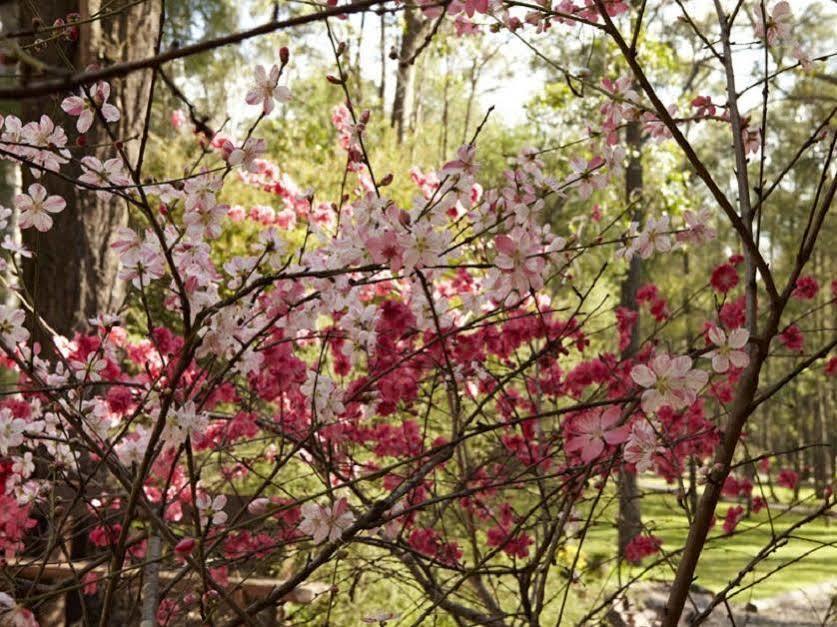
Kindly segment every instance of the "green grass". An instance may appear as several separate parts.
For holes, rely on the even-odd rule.
[[[821,517],[796,530],[786,544],[772,553],[741,581],[741,586],[746,586],[774,569],[781,568],[774,574],[737,597],[740,602],[773,596],[837,578],[837,520]],[[710,535],[701,557],[696,575],[696,584],[715,592],[727,585],[772,538],[768,514],[764,511],[740,522],[734,535],[725,536],[722,527],[724,515],[733,502],[721,502],[717,511],[718,520]],[[649,494],[642,499],[643,521],[654,534],[663,539],[663,550],[673,552],[682,547],[688,533],[688,521],[672,495]],[[612,556],[616,535],[613,525],[592,528],[584,545],[584,553],[588,556]],[[804,513],[773,511],[773,528],[778,535],[804,517]],[[646,574],[647,578],[671,580],[677,561],[676,555],[670,564],[658,567]],[[617,509],[614,501],[609,501],[604,508],[606,520],[614,521]],[[789,492],[778,491],[778,496],[785,502],[789,501]],[[817,549],[796,563],[790,562],[813,549]],[[634,567],[630,574],[637,574],[642,567]],[[810,500],[806,504],[812,508],[817,502]]]

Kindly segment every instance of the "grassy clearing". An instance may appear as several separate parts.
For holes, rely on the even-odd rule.
[[[741,585],[746,586],[775,569],[779,569],[775,574],[738,596],[737,600],[743,602],[772,596],[837,578],[837,520],[820,518],[796,530],[787,543],[772,553],[741,581]],[[698,567],[696,583],[713,591],[719,591],[743,569],[760,550],[770,542],[772,535],[769,515],[765,510],[740,522],[734,535],[725,536],[722,527],[724,513],[734,502],[722,502],[717,510],[718,521],[711,533]],[[675,551],[683,546],[688,532],[688,520],[671,495],[649,494],[642,501],[643,519],[649,530],[662,539],[664,551]],[[589,557],[611,557],[614,551],[616,532],[613,526],[592,528],[583,548]],[[786,511],[772,511],[774,531],[778,535],[804,517],[804,512]],[[647,573],[646,578],[671,579],[676,561],[669,565],[661,566]],[[605,509],[607,519],[614,522],[617,509],[615,502],[610,500]],[[777,495],[788,503],[790,494],[786,490]],[[814,551],[796,563],[790,563],[812,549]],[[817,501],[809,500],[806,505],[813,507]],[[630,574],[635,574],[640,570],[635,567]]]

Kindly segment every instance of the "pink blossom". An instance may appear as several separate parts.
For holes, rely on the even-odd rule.
[[[184,112],[180,109],[176,109],[171,112],[170,121],[172,126],[175,130],[179,130],[182,126],[186,120],[186,116]]]
[[[265,115],[270,114],[274,107],[274,101],[280,102],[286,102],[290,100],[291,95],[290,91],[287,87],[278,85],[281,70],[278,65],[273,65],[268,73],[262,65],[257,65],[255,69],[255,82],[246,95],[245,100],[247,104],[254,105],[260,104]]]
[[[393,272],[399,272],[403,264],[403,251],[397,235],[392,229],[385,229],[369,237],[366,241],[366,246],[373,261],[377,263],[388,264]]]
[[[621,409],[617,407],[610,407],[606,409],[598,408],[590,411],[573,420],[565,445],[565,451],[570,452],[579,452],[583,463],[589,463],[599,457],[607,445],[615,446],[625,441],[628,436],[628,426],[618,426],[621,416]]]
[[[103,81],[99,81],[89,90],[90,96],[83,89],[80,96],[70,96],[62,101],[61,107],[67,114],[78,118],[76,128],[79,133],[86,133],[92,125],[98,108],[106,122],[117,122],[120,118],[119,110],[113,105],[107,102],[110,94],[110,85]]]
[[[643,410],[649,413],[667,405],[675,409],[681,409],[694,403],[697,397],[697,392],[708,382],[708,374],[704,371],[692,368],[692,360],[687,356],[671,357],[666,354],[659,354],[650,363],[650,367],[642,364],[634,367],[631,372],[632,379],[639,385],[647,389],[643,392],[641,401]]]
[[[20,194],[15,197],[15,205],[20,210],[19,221],[20,228],[25,229],[34,226],[38,231],[46,232],[53,226],[53,220],[49,214],[63,211],[66,206],[66,201],[59,196],[53,195],[48,197],[46,189],[41,185],[36,183],[29,186],[28,194]]]
[[[344,497],[334,503],[324,505],[310,502],[302,505],[302,520],[299,525],[300,531],[311,536],[314,544],[321,544],[327,540],[335,541],[341,538],[343,533],[354,523],[355,517],[349,508],[348,500]]]
[[[476,161],[476,148],[472,145],[466,145],[459,148],[457,152],[457,159],[451,161],[445,164],[442,169],[442,174],[451,175],[461,174],[470,176],[474,176],[479,171],[479,166]]]
[[[443,263],[445,251],[449,245],[451,236],[449,231],[438,231],[426,220],[413,225],[410,232],[399,234],[399,243],[402,247],[403,252],[402,257],[404,267],[409,271],[427,266]]]
[[[768,45],[773,45],[789,38],[790,37],[793,24],[793,18],[789,3],[783,0],[775,4],[770,12],[767,12],[766,22],[759,7],[755,9],[755,24],[754,29],[756,36],[762,39],[766,38]]]
[[[213,498],[204,492],[199,492],[195,505],[199,512],[201,525],[206,525],[211,522],[214,525],[220,525],[226,522],[228,516],[223,510],[227,503],[227,499],[225,495],[218,495]]]
[[[448,11],[452,16],[464,11],[470,19],[474,14],[476,12],[484,14],[488,12],[489,0],[453,0],[449,6]]]
[[[692,107],[697,108],[697,116],[714,116],[716,112],[716,106],[713,104],[710,96],[696,96],[691,102]]]
[[[537,290],[543,288],[543,273],[545,265],[545,260],[541,255],[537,243],[528,232],[520,228],[516,228],[507,235],[499,235],[494,240],[494,245],[498,252],[494,262],[497,267],[510,275],[512,287],[522,294],[528,293],[531,288]]]
[[[731,330],[728,337],[721,328],[713,325],[707,333],[710,340],[717,348],[705,354],[705,357],[712,360],[712,365],[715,372],[722,373],[727,372],[731,365],[736,368],[745,368],[749,363],[749,355],[744,349],[749,339],[749,331],[741,327]]]
[[[603,188],[607,184],[607,179],[602,169],[605,164],[605,160],[601,157],[595,157],[589,161],[579,158],[574,158],[570,161],[570,165],[573,171],[567,184],[577,187],[579,196],[582,200],[590,197],[595,190]]]
[[[266,152],[266,141],[261,138],[250,137],[245,142],[243,146],[239,148],[234,148],[230,153],[227,159],[230,166],[242,165],[249,171],[254,173],[259,171],[260,165],[257,160]]]
[[[259,516],[264,514],[267,512],[270,505],[270,500],[264,497],[260,497],[253,500],[248,504],[247,509],[249,513],[255,516]]]
[[[132,180],[125,174],[124,163],[120,157],[111,158],[102,163],[99,159],[93,156],[86,156],[81,159],[83,174],[79,177],[78,181],[95,189],[97,196],[105,200],[111,198],[113,189],[130,185]]]
[[[703,244],[716,238],[716,231],[707,224],[711,218],[711,212],[707,207],[696,211],[686,210],[683,215],[686,226],[685,230],[676,234],[678,241],[684,241],[691,242],[695,244]]]
[[[659,444],[658,438],[651,424],[646,420],[637,420],[632,426],[623,453],[624,460],[629,463],[634,464],[637,472],[645,472],[652,468],[654,456],[665,451]]]

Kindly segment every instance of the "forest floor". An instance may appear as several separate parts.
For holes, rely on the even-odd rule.
[[[736,627],[829,627],[837,625],[837,576],[830,581],[793,590],[749,603],[745,606],[733,602],[727,607],[719,605],[701,625],[708,627],[726,627],[732,625]],[[638,587],[632,594],[630,611],[621,613],[624,624],[640,627],[648,627],[658,624],[668,595],[668,585],[658,582],[647,582]],[[713,596],[703,591],[692,594],[681,624],[685,627],[696,613],[705,610]],[[613,625],[620,625],[618,619],[611,621]]]
[[[788,542],[771,553],[744,576],[730,599],[733,621],[722,603],[702,625],[717,626],[800,627],[837,626],[837,607],[828,610],[837,591],[837,520],[832,517],[817,519],[795,530]],[[726,535],[721,528],[727,508],[738,504],[732,500],[719,503],[716,523],[705,546],[696,574],[696,585],[705,592],[692,595],[699,611],[705,608],[715,593],[725,588],[771,539],[799,521],[817,503],[810,491],[801,491],[801,501],[789,508],[793,496],[789,490],[777,489],[778,503],[771,503],[770,516],[765,510],[741,521],[733,535]],[[647,531],[663,539],[662,551],[674,551],[682,547],[689,529],[689,522],[665,484],[640,480],[643,520]],[[667,597],[667,588],[663,581],[671,581],[677,554],[670,560],[644,574],[644,581],[630,593],[630,606],[634,627],[646,627],[656,624],[654,608],[661,609]],[[601,562],[603,575],[614,558],[618,502],[615,492],[603,497],[604,518],[590,529],[582,551],[588,568]],[[643,565],[622,572],[620,582],[641,573]],[[650,610],[644,618],[636,613],[644,606]]]

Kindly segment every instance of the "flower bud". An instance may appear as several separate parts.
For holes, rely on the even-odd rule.
[[[269,499],[263,497],[255,499],[248,504],[247,508],[249,513],[255,516],[259,516],[265,514],[267,510],[270,503]]]
[[[184,538],[177,543],[174,549],[175,553],[180,556],[186,556],[190,554],[194,549],[196,542],[194,538]]]

